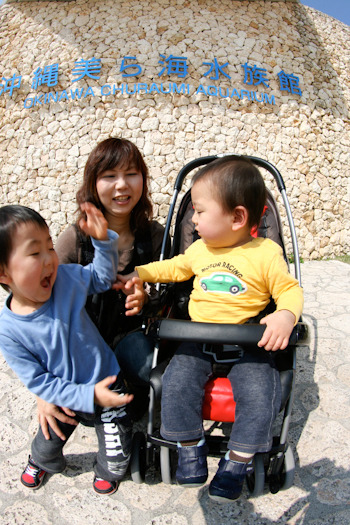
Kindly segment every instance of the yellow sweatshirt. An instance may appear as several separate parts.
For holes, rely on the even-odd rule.
[[[141,279],[147,282],[178,282],[187,280],[194,275],[195,277],[189,303],[189,315],[193,321],[202,322],[227,323],[241,324],[254,317],[266,307],[272,297],[276,304],[277,310],[289,310],[295,315],[297,323],[302,312],[303,304],[303,292],[297,281],[289,273],[280,248],[276,243],[268,239],[256,238],[242,246],[231,248],[210,248],[201,239],[192,244],[184,253],[171,259],[135,267]]]

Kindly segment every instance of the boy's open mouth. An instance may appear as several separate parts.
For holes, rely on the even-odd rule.
[[[41,285],[44,289],[50,288],[51,282],[51,276],[48,276],[43,279],[42,278]]]

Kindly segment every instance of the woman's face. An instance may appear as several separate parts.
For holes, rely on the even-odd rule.
[[[103,172],[98,176],[96,183],[96,187],[98,195],[107,215],[109,214],[115,217],[129,217],[133,209],[141,198],[143,190],[143,177],[141,172],[136,169],[132,164],[126,168],[117,167]]]

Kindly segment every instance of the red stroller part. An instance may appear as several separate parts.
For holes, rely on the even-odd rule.
[[[205,386],[205,390],[203,406],[203,419],[207,420],[227,422],[234,422],[235,416],[235,408],[236,404],[233,396],[231,384],[227,377],[217,377],[209,380]]]

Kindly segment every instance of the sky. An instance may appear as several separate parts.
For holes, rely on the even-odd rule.
[[[301,3],[307,6],[311,7],[331,16],[350,26],[350,0],[301,0]]]
[[[301,3],[308,6],[318,10],[331,16],[350,26],[350,0],[301,0]],[[0,6],[4,1],[5,0],[0,0]]]

